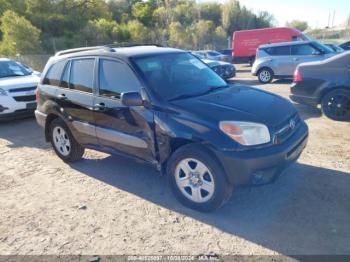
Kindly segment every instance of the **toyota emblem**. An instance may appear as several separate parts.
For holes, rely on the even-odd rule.
[[[295,128],[295,124],[296,124],[294,119],[292,119],[293,120],[290,120],[289,126],[292,130],[293,129]]]

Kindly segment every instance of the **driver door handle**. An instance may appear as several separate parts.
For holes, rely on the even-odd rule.
[[[97,111],[105,111],[107,108],[105,104],[103,103],[99,103],[94,105],[94,109]]]
[[[60,94],[59,96],[58,94],[58,99],[62,100],[66,100],[67,98],[68,97],[64,94]]]

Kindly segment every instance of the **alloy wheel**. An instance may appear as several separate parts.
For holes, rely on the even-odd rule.
[[[71,149],[71,145],[70,140],[67,133],[66,132],[62,127],[58,126],[57,126],[55,127],[54,127],[52,135],[53,135],[53,139],[54,145],[58,152],[63,156],[68,156],[70,153]]]
[[[199,160],[191,158],[187,158],[180,161],[177,166],[175,170],[175,178],[177,186],[185,197],[190,200],[196,203],[202,203],[206,202],[211,199],[214,193],[215,189],[215,182],[213,176],[207,166]]]

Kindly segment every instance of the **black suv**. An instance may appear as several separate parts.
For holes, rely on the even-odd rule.
[[[66,162],[79,160],[83,156],[85,147],[114,154],[122,154],[154,164],[161,172],[169,177],[174,193],[183,204],[201,211],[211,211],[222,205],[230,196],[234,186],[252,184],[256,185],[270,182],[290,163],[297,159],[307,143],[308,128],[291,103],[280,97],[254,88],[240,85],[229,85],[204,63],[189,53],[182,50],[152,46],[140,46],[117,48],[104,46],[99,47],[62,51],[50,59],[45,68],[37,92],[38,105],[36,115],[38,123],[44,127],[46,140],[51,142],[58,156]]]

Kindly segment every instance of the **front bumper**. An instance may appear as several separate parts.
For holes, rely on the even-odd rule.
[[[308,136],[308,130],[307,125],[303,122],[291,137],[281,145],[275,145],[265,148],[243,151],[227,151],[213,150],[221,162],[230,183],[236,186],[257,185],[266,184],[271,182],[290,164],[296,161],[307,144]]]
[[[294,102],[300,104],[304,104],[316,107],[318,104],[318,98],[304,96],[300,96],[292,94],[288,96],[290,97],[290,99]]]
[[[15,119],[19,119],[23,118],[32,117],[34,116],[34,109],[22,109],[24,110],[20,110],[10,113],[8,113],[0,114],[0,121],[6,121]]]

